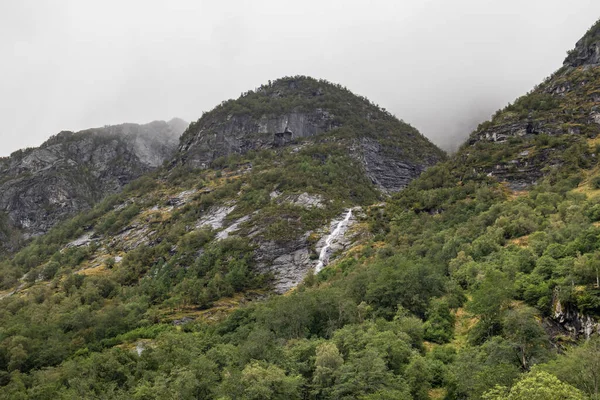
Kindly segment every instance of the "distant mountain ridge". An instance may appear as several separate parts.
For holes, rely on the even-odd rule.
[[[0,237],[8,247],[17,247],[18,240],[44,233],[58,222],[76,213],[87,209],[108,194],[118,192],[123,186],[142,175],[160,166],[173,155],[180,135],[188,124],[180,119],[173,119],[167,122],[157,121],[142,125],[129,123],[75,132],[64,131],[50,138],[39,147],[16,151],[8,157],[0,158]]]

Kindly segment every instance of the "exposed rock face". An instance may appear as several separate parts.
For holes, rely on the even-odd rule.
[[[157,121],[144,125],[126,124],[86,130],[79,132],[62,132],[54,136],[39,147],[18,151],[0,161],[0,209],[7,217],[7,229],[20,230],[26,237],[42,234],[65,218],[88,208],[107,195],[121,190],[123,186],[147,172],[160,166],[173,155],[178,143],[178,139],[187,124],[183,120],[175,119],[168,122]]]
[[[584,65],[600,65],[600,24],[596,23],[587,33],[582,39],[577,42],[575,49],[571,50],[565,60],[564,65],[575,67],[578,67]]]
[[[398,191],[406,187],[411,181],[415,179],[425,170],[428,165],[412,163],[403,159],[402,155],[398,154],[394,151],[399,149],[385,147],[375,140],[367,138],[363,138],[361,144],[363,161],[367,175],[371,180],[375,184],[386,192],[393,192]],[[436,163],[433,159],[430,165]]]
[[[207,168],[214,159],[234,153],[243,153],[247,151],[284,145],[295,139],[313,136],[319,133],[326,132],[336,126],[330,113],[320,109],[309,112],[304,112],[297,110],[277,116],[263,116],[256,118],[251,115],[228,115],[226,119],[214,118],[204,122],[198,129],[195,135],[183,140],[180,146],[180,153],[184,154],[184,160],[187,165],[198,168]]]
[[[221,207],[214,207],[205,214],[197,224],[197,227],[209,227],[213,229],[219,229],[223,228],[224,222],[226,217],[234,210],[235,206],[223,206]]]
[[[512,137],[533,137],[538,134],[543,133],[551,135],[555,135],[563,133],[562,129],[552,124],[548,124],[544,121],[539,121],[524,120],[520,121],[511,121],[488,128],[479,132],[476,137],[472,137],[470,142],[473,143],[476,141],[485,141],[499,143],[503,143]]]
[[[284,293],[300,284],[308,274],[318,267],[319,260],[317,256],[326,245],[327,240],[333,233],[344,218],[342,214],[315,232],[309,231],[292,240],[281,242],[264,239],[262,229],[253,227],[248,236],[256,247],[255,256],[257,263],[257,270],[262,273],[272,273],[274,278],[273,288],[276,293]],[[235,204],[219,207],[212,207],[203,214],[196,227],[201,228],[209,227],[217,231],[215,236],[215,240],[222,240],[232,236],[238,235],[242,225],[247,223],[252,224],[251,220],[260,210],[252,214],[243,216],[233,221],[227,221],[227,217],[235,208]],[[350,228],[357,222],[357,215],[363,215],[360,207],[354,207],[352,216],[346,222],[329,245],[328,257],[350,247],[356,239],[355,235]],[[303,193],[294,199],[312,199],[312,201],[298,206],[316,207],[315,202],[319,198]],[[319,240],[312,246],[309,240],[310,235],[319,235]],[[131,242],[131,237],[118,239],[123,243]],[[288,198],[287,202],[293,200],[294,198]],[[88,238],[79,238],[83,241]]]
[[[558,291],[555,290],[553,297],[553,319],[574,338],[576,339],[582,336],[588,338],[595,333],[600,333],[600,324],[593,319],[588,315],[583,315],[571,307],[563,307],[558,297]]]
[[[311,260],[307,237],[305,237],[287,243],[282,245],[273,241],[260,241],[260,244],[256,251],[255,256],[258,263],[257,270],[263,273],[273,273],[275,281],[273,286],[275,293],[283,293],[300,284],[310,269],[314,267],[316,263]]]
[[[276,293],[284,293],[300,284],[308,274],[318,267],[319,261],[318,257],[311,257],[311,251],[308,238],[313,232],[306,232],[304,236],[284,244],[261,240],[260,235],[255,235],[253,241],[257,244],[256,257],[258,264],[258,270],[263,273],[268,272],[273,273],[275,281],[273,286]],[[330,245],[329,254],[333,254],[348,249],[354,242],[355,238],[350,228],[357,222],[356,214],[360,214],[362,210],[358,207],[352,210],[354,212]],[[334,232],[340,221],[344,220],[344,215],[340,215],[317,233],[321,236],[314,248],[315,254],[319,254],[326,245],[327,238]]]

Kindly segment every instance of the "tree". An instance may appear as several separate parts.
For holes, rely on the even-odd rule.
[[[511,343],[517,353],[522,370],[528,370],[532,361],[537,357],[543,357],[546,351],[548,340],[546,333],[540,324],[537,320],[538,314],[536,310],[527,306],[521,306],[508,311],[504,319],[504,335]]]
[[[334,381],[336,372],[342,365],[344,361],[338,350],[337,346],[333,343],[326,342],[318,346],[316,350],[315,367],[315,371],[313,377],[313,382],[320,387],[328,387],[332,385]]]
[[[259,400],[287,400],[300,399],[300,386],[303,379],[299,376],[289,376],[280,368],[271,364],[263,364],[256,362],[247,365],[242,372],[241,381],[244,387],[242,398],[250,400],[254,399]]]
[[[484,340],[498,333],[501,327],[501,318],[502,312],[510,302],[513,291],[512,282],[510,282],[502,272],[495,270],[488,270],[484,279],[479,286],[474,292],[472,301],[467,306],[469,311],[479,316],[479,321],[472,332],[472,338],[474,342]]]
[[[395,314],[398,304],[420,316],[424,315],[427,308],[429,299],[442,293],[442,277],[435,265],[418,260],[410,260],[403,256],[393,256],[383,260],[379,264],[371,268],[364,300],[374,308],[376,315],[391,319]]]
[[[393,390],[404,391],[408,389],[406,382],[389,371],[383,358],[378,352],[372,349],[366,349],[350,357],[339,369],[338,377],[331,391],[331,398],[358,398],[386,390]]]
[[[600,337],[594,336],[580,346],[575,346],[567,350],[564,355],[560,356],[555,360],[539,368],[555,375],[560,379],[572,385],[587,393],[593,399],[600,399]]]
[[[455,322],[455,316],[450,312],[450,308],[447,301],[443,299],[433,299],[427,311],[427,320],[424,325],[425,335],[425,339],[441,344],[449,342],[453,335],[453,330]]]
[[[515,362],[514,351],[510,343],[501,337],[497,336],[490,339],[480,346],[476,347],[469,347],[459,352],[455,360],[450,367],[448,390],[452,393],[451,398],[480,398],[482,394],[496,386],[509,386],[520,374],[519,364]]]
[[[575,276],[579,278],[580,282],[585,284],[594,283],[596,288],[600,287],[600,258],[598,252],[593,254],[586,254],[577,258],[573,266],[573,272]]]
[[[425,358],[419,355],[414,355],[407,367],[405,375],[412,395],[414,400],[424,400],[429,399],[428,393],[431,388],[432,375],[432,371]]]
[[[27,394],[27,390],[23,381],[23,377],[19,371],[14,371],[10,377],[10,381],[7,386],[3,386],[0,392],[0,398],[15,400],[25,400],[29,398]]]
[[[542,371],[538,371],[527,374],[509,390],[505,387],[497,386],[493,389],[485,393],[482,397],[485,400],[585,400],[583,393],[574,387],[561,381],[553,375]]]

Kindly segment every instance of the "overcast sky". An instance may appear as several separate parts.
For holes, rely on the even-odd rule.
[[[224,99],[239,97],[240,93],[278,77],[300,74],[337,82],[375,102],[411,124],[444,149],[461,142],[478,123],[532,87],[561,66],[566,53],[600,16],[600,0],[497,0],[293,1],[276,0],[232,1],[160,1],[8,0],[0,3],[0,157],[20,148],[39,145],[48,137],[62,130],[75,130],[125,122],[146,122],[177,117],[192,121]]]

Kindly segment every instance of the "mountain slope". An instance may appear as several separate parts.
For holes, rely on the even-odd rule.
[[[514,188],[524,188],[538,181],[561,165],[586,166],[598,151],[594,140],[600,132],[600,65],[598,53],[600,44],[600,24],[596,23],[569,53],[562,67],[529,93],[495,114],[491,120],[483,123],[472,134],[468,142],[468,146],[461,151],[464,163],[507,182]]]
[[[240,142],[249,143],[245,146],[228,148],[209,146],[215,135],[225,139],[231,129],[219,130],[237,118],[249,119],[251,114],[264,115],[265,111],[258,103],[249,109],[248,94],[235,101],[226,102],[227,110],[221,104],[188,128],[182,137],[179,151],[168,168],[149,178],[159,189],[154,190],[153,185],[126,192],[119,205],[111,201],[80,217],[84,222],[64,224],[65,232],[44,237],[17,255],[5,275],[3,286],[8,289],[23,274],[34,280],[43,268],[42,262],[70,240],[84,234],[83,244],[98,243],[102,252],[113,251],[112,258],[124,251],[110,237],[116,234],[130,235],[134,232],[152,247],[162,242],[170,227],[166,221],[186,229],[171,236],[205,228],[212,231],[210,238],[218,241],[234,233],[249,239],[256,271],[273,277],[272,285],[277,292],[284,292],[295,286],[316,266],[328,232],[347,209],[366,206],[381,199],[381,193],[376,189],[399,190],[429,165],[444,158],[444,154],[412,128],[369,102],[336,85],[306,77],[283,78],[270,84],[270,88],[286,87],[288,92],[268,99],[271,117],[281,120],[287,119],[286,109],[290,107],[299,112],[302,103],[306,110],[316,96],[338,114],[335,125],[320,133],[285,137],[283,142],[274,143],[279,128],[272,126],[260,133],[267,141],[261,141],[252,124],[235,127]],[[154,230],[143,217],[164,213],[159,222],[164,226]],[[314,85],[317,91],[306,98],[306,90]],[[219,134],[197,128],[204,125],[212,127]],[[230,114],[235,108],[245,110],[240,114]],[[322,114],[334,118],[329,112],[319,109]],[[198,157],[204,160],[200,165],[197,161]],[[277,110],[285,114],[278,117]],[[170,204],[167,209],[160,205]]]
[[[180,136],[187,124],[181,120],[174,119],[168,122],[156,121],[145,125],[125,124],[76,132],[62,132],[52,137],[39,147],[18,151],[0,161],[0,212],[5,225],[0,230],[0,237],[8,248],[16,249],[22,234],[25,238],[42,234],[59,222],[77,213],[88,209],[108,194],[119,192],[127,183],[160,166],[174,154]]]
[[[341,217],[344,208],[369,205],[379,198],[376,187],[386,193],[400,190],[428,167],[445,158],[445,154],[425,138],[414,128],[389,114],[366,99],[355,95],[339,85],[303,76],[281,78],[244,95],[238,99],[224,102],[191,125],[182,136],[180,148],[173,165],[181,170],[227,167],[229,174],[239,175],[242,167],[241,190],[207,213],[216,215],[226,212],[226,221],[237,227],[239,223],[249,228],[239,230],[252,238],[259,270],[274,274],[276,291],[284,292],[298,284],[316,263],[324,238],[315,243],[329,222]]]
[[[0,301],[0,398],[386,399],[497,399],[517,397],[520,391],[571,399],[595,398],[600,342],[597,336],[600,308],[597,281],[600,252],[600,168],[585,132],[595,135],[588,108],[588,83],[571,86],[561,107],[576,114],[581,131],[552,131],[567,118],[546,100],[556,95],[542,91],[526,96],[482,126],[456,155],[424,171],[403,190],[387,197],[376,188],[391,192],[406,185],[401,181],[384,182],[381,172],[371,173],[364,139],[401,156],[394,161],[423,167],[441,156],[409,128],[378,110],[374,123],[368,103],[348,97],[333,86],[334,102],[314,107],[320,96],[311,79],[276,80],[268,97],[260,91],[221,105],[193,124],[182,137],[180,151],[170,165],[136,181],[90,210],[59,225],[0,265],[3,290]],[[332,231],[346,227],[322,272],[313,275]],[[570,81],[596,66],[565,66],[560,75]],[[536,122],[546,133],[526,132]],[[512,125],[524,129],[524,136],[513,135]],[[349,226],[337,222],[351,214]],[[529,156],[526,169],[517,159]],[[291,288],[284,296],[270,295]]]
[[[594,106],[588,106],[588,83],[572,86],[561,105],[567,113],[557,112],[550,93],[534,91],[480,127],[455,156],[428,169],[401,191],[387,197],[376,188],[394,191],[405,183],[383,184],[378,174],[371,174],[363,140],[371,140],[395,154],[411,150],[397,162],[426,165],[440,153],[381,110],[373,123],[361,99],[315,108],[302,109],[319,98],[316,88],[293,96],[296,79],[285,79],[268,85],[278,88],[269,95],[248,94],[208,112],[183,135],[179,152],[169,167],[146,176],[91,210],[58,226],[0,265],[3,290],[0,304],[0,398],[60,398],[355,399],[512,399],[524,392],[572,399],[597,398],[600,302],[598,279],[600,252],[600,167],[592,149],[595,127],[588,119]],[[330,236],[339,227],[347,228],[320,273],[313,275]],[[571,110],[578,119],[581,131],[553,131]],[[565,66],[560,75],[570,81],[596,66]],[[526,132],[535,121],[546,133]],[[513,126],[526,130],[523,136],[513,135]],[[349,227],[337,221],[351,215]],[[524,168],[517,160],[532,155]],[[347,103],[358,107],[344,113]],[[291,288],[284,296],[270,295]]]
[[[563,67],[536,89],[495,114],[491,121],[483,122],[456,155],[427,171],[377,213],[372,223],[377,240],[387,245],[385,257],[416,257],[438,268],[445,282],[443,296],[430,298],[425,316],[425,337],[436,344],[428,355],[435,360],[444,350],[454,354],[445,360],[443,383],[434,384],[446,399],[495,399],[514,398],[507,394],[543,370],[564,382],[567,398],[597,398],[594,381],[588,374],[598,369],[594,361],[599,357],[600,299],[597,261],[600,254],[599,206],[600,202],[600,171],[597,146],[599,65],[596,57],[599,40],[600,21],[593,26],[567,58]],[[393,304],[385,290],[379,290],[379,303]],[[540,393],[529,381],[531,393]],[[409,303],[403,307],[417,308]]]
[[[361,160],[369,177],[383,190],[393,192],[401,189],[428,167],[443,159],[445,154],[419,133],[416,129],[397,119],[365,98],[357,96],[341,86],[303,76],[295,76],[280,79],[243,94],[239,99],[224,102],[191,125],[182,138],[178,159],[179,164],[195,167],[208,167],[215,159],[232,154],[243,154],[250,150],[270,149],[281,146],[298,139],[307,138],[334,130],[353,140],[352,155]]]
[[[195,321],[220,322],[241,305],[298,287],[304,278],[314,279],[313,268],[335,263],[343,252],[357,250],[371,237],[366,223],[371,205],[387,197],[385,192],[397,190],[445,155],[413,129],[365,100],[327,82],[301,77],[279,80],[269,86],[289,88],[285,95],[269,97],[269,118],[283,121],[291,110],[330,116],[334,122],[325,129],[299,135],[300,125],[287,125],[289,132],[274,125],[257,132],[252,124],[235,128],[236,143],[226,127],[229,121],[252,120],[252,115],[265,115],[264,108],[244,108],[249,95],[216,108],[188,128],[182,137],[179,151],[171,163],[130,183],[123,191],[107,197],[91,209],[63,222],[38,237],[12,257],[0,261],[0,386],[0,397],[10,397],[38,386],[32,381],[20,387],[21,376],[37,380],[38,373],[67,365],[69,359],[79,360],[108,351],[122,352],[128,359],[129,347],[136,340],[156,338],[161,332],[176,333],[181,324],[186,332]],[[326,295],[319,306],[332,326],[317,325],[322,332],[339,326],[333,320],[335,313],[347,314],[333,297]],[[324,92],[343,96],[338,99],[325,93],[321,111],[299,107],[307,102],[304,88],[314,84]],[[74,379],[63,396],[90,397],[97,377],[87,380]],[[52,383],[33,396],[56,397],[63,388]],[[182,397],[212,397],[213,389],[195,389]],[[109,398],[122,396],[116,386],[99,396]],[[213,368],[211,363],[200,357],[197,372]],[[355,321],[354,305],[342,321]],[[141,389],[134,397],[153,398],[152,394]],[[196,357],[196,352],[183,345],[180,350]],[[150,354],[139,341],[140,354]],[[173,397],[162,392],[150,390],[160,396]],[[231,110],[243,107],[239,114]]]

